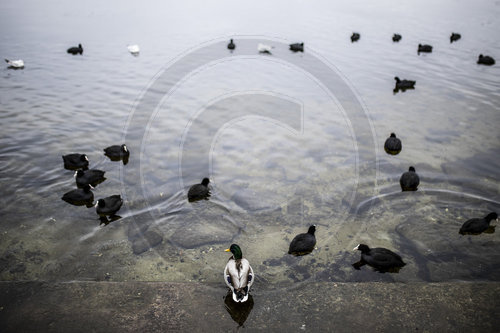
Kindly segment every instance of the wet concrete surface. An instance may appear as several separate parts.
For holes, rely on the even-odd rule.
[[[439,331],[482,332],[497,332],[500,324],[500,283],[495,282],[473,283],[464,282],[444,283],[343,283],[327,282],[295,285],[292,289],[254,290],[251,298],[245,305],[236,304],[229,299],[224,286],[192,283],[125,282],[0,282],[0,320],[1,332],[230,332],[238,330],[284,332],[353,332],[361,330],[369,332],[435,332]]]

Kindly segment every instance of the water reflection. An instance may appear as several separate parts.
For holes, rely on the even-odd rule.
[[[224,304],[225,308],[233,320],[237,323],[239,327],[242,327],[252,310],[254,305],[253,296],[249,294],[248,301],[241,303],[235,302],[232,298],[232,292],[229,290],[227,294],[225,295],[224,300]]]

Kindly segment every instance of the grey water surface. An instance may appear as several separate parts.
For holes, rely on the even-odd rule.
[[[285,1],[237,3],[233,1],[146,3],[127,0],[73,2],[57,1],[4,1],[0,3],[0,57],[26,61],[23,70],[0,68],[0,280],[51,280],[172,281],[221,282],[229,244],[238,243],[258,276],[254,288],[278,288],[305,281],[500,281],[500,234],[461,236],[457,232],[465,220],[500,211],[500,72],[498,64],[490,67],[475,64],[480,52],[500,60],[500,2],[440,1],[378,2],[350,1]],[[76,152],[87,153],[91,167],[106,171],[107,180],[94,188],[95,199],[119,193],[126,199],[117,220],[102,226],[93,208],[71,206],[59,198],[76,186],[72,171],[64,170],[61,155]],[[407,264],[398,274],[379,274],[364,266],[359,272],[351,267],[360,254],[351,250],[359,243],[385,247],[399,253]],[[316,223],[317,248],[309,255],[297,258],[286,255],[291,239]],[[211,178],[211,200],[189,203],[186,198],[187,188],[207,177]],[[102,148],[126,142],[132,152],[128,165],[105,158]],[[421,180],[418,192],[400,192],[399,177],[413,164]],[[392,131],[403,141],[403,152],[395,156],[384,154],[383,143]],[[417,81],[415,90],[394,93],[394,76]],[[320,76],[324,65],[343,83],[329,87]],[[292,53],[283,45],[304,41],[305,53]],[[275,47],[269,55],[257,53],[258,39]],[[83,44],[83,56],[66,54],[67,47]],[[434,45],[431,54],[417,54],[418,43]],[[128,44],[138,44],[142,51],[135,57],[127,51]],[[450,44],[450,33],[459,31],[463,39]],[[231,37],[237,45],[233,53],[224,47]],[[353,44],[349,38],[353,31],[361,33],[361,39]],[[391,41],[394,32],[404,36],[398,44]]]

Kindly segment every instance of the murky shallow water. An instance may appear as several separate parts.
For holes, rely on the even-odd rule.
[[[497,38],[499,5],[487,3],[476,5],[451,1],[447,3],[397,6],[388,3],[366,8],[363,3],[320,4],[310,9],[307,4],[275,4],[265,12],[228,3],[212,8],[195,8],[179,4],[177,8],[140,9],[145,18],[134,15],[137,4],[121,4],[117,12],[101,5],[72,8],[60,4],[50,13],[17,10],[20,5],[2,4],[0,25],[10,33],[0,36],[0,44],[5,57],[24,58],[25,70],[2,70],[0,84],[0,166],[1,170],[0,279],[220,282],[227,255],[223,250],[233,242],[239,243],[258,277],[254,288],[280,287],[303,281],[409,281],[500,280],[499,233],[463,237],[457,231],[466,219],[500,210],[499,161],[500,86],[498,66],[481,67],[474,64],[479,52],[498,57],[500,46]],[[93,191],[96,198],[121,193],[127,201],[119,213],[122,218],[103,227],[93,209],[69,206],[59,198],[74,187],[73,173],[63,169],[61,155],[73,152],[87,152],[93,168],[105,170],[107,179]],[[397,274],[377,274],[366,268],[355,272],[350,265],[360,257],[351,249],[360,242],[390,248],[401,254],[408,265]],[[341,90],[329,91],[319,79],[299,67],[312,53],[333,66],[361,100],[367,117],[352,113]],[[207,46],[222,42],[236,34],[237,48],[233,54],[223,49],[202,56],[217,59],[176,80],[157,72]],[[310,224],[317,224],[317,247],[311,255],[297,258],[286,255],[289,242],[298,233],[305,232]],[[307,53],[293,54],[277,47],[272,56],[245,53],[255,36],[278,44],[304,40]],[[212,181],[212,200],[189,204],[184,196],[188,186],[208,175]],[[105,159],[102,148],[126,140],[132,155],[127,166]],[[417,193],[400,193],[398,179],[413,164],[422,179]],[[394,130],[403,141],[403,151],[395,157],[383,153],[383,141]],[[416,90],[393,94],[394,75],[417,81]],[[144,124],[135,122],[134,112],[149,95],[155,98]],[[163,238],[162,243],[139,255],[133,251],[147,245],[141,235],[148,231]],[[83,56],[68,56],[64,49],[81,41],[85,48]],[[417,56],[416,45],[422,41],[434,45],[434,53]],[[125,45],[138,42],[142,50],[139,58],[129,55]],[[159,78],[175,87],[172,91],[153,90]],[[361,134],[355,127],[368,119],[373,129]],[[458,43],[449,44],[450,31],[459,31],[463,37]],[[390,38],[395,31],[403,34],[403,41],[394,45]],[[351,45],[349,35],[358,30],[362,36],[360,41]],[[286,16],[279,8],[291,8]],[[300,65],[289,64],[290,56]],[[361,158],[374,155],[375,161]],[[260,20],[241,20],[255,16]]]

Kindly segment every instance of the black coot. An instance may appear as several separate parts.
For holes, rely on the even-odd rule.
[[[289,46],[291,51],[298,52],[303,52],[304,50],[304,43],[293,43],[295,44],[290,44]]]
[[[415,170],[414,166],[410,166],[408,171],[404,173],[403,174],[400,179],[400,184],[403,192],[404,191],[416,191],[418,187],[419,183],[419,177]]]
[[[360,244],[353,249],[361,251],[361,259],[357,262],[353,264],[353,267],[358,270],[359,270],[361,266],[367,264],[372,267],[377,271],[383,273],[388,272],[395,273],[399,272],[400,268],[406,265],[403,261],[401,257],[397,254],[387,249],[383,248],[376,248],[370,249],[366,244]]]
[[[84,186],[89,184],[94,187],[106,180],[105,176],[104,178],[105,171],[95,169],[92,169],[84,171],[82,170],[78,170],[75,175],[76,183],[78,187],[84,187]]]
[[[67,53],[75,55],[78,54],[82,54],[83,52],[83,48],[81,44],[79,44],[78,47],[70,47],[67,51]]]
[[[71,170],[83,169],[87,169],[89,164],[89,161],[87,155],[83,154],[75,153],[74,154],[70,154],[62,156],[64,163],[64,168]]]
[[[395,133],[391,133],[389,138],[387,138],[384,145],[384,149],[388,154],[393,155],[397,155],[402,149],[402,144],[400,139],[396,137]]]
[[[315,235],[316,226],[312,224],[309,228],[307,233],[303,233],[296,235],[290,244],[288,253],[297,256],[308,254],[312,252],[316,244],[316,240]]]
[[[94,196],[91,190],[93,188],[88,184],[83,187],[84,188],[79,189],[75,189],[68,192],[63,195],[61,199],[69,203],[77,206],[86,205],[87,207],[91,207],[94,199]]]
[[[495,60],[492,57],[488,56],[484,56],[481,54],[480,54],[478,59],[477,64],[489,65],[493,65],[495,64]]]
[[[492,212],[483,218],[474,218],[469,220],[464,223],[460,229],[459,233],[463,235],[471,234],[472,235],[477,235],[483,233],[483,232],[488,233],[493,233],[495,229],[495,226],[490,226],[490,222],[493,220],[497,220],[498,216],[496,212]]]
[[[208,186],[209,182],[209,178],[204,178],[201,183],[202,184],[196,184],[190,187],[189,191],[188,192],[188,198],[189,202],[192,202],[204,199],[208,199],[209,196],[210,198],[210,192]]]

